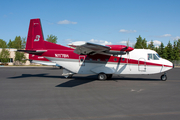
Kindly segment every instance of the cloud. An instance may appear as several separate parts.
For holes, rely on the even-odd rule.
[[[172,35],[170,34],[165,34],[160,37],[170,37]]]
[[[161,42],[157,40],[155,40],[154,39],[153,44],[155,47],[159,47],[161,44]],[[149,44],[150,44],[151,41],[150,41],[148,42],[146,43]]]
[[[107,45],[111,45],[113,43],[106,41],[102,40],[98,40],[92,39],[88,41],[96,44]]]
[[[157,46],[161,45],[161,42],[157,40],[154,40],[153,42],[155,46]]]
[[[117,44],[126,45],[127,45],[127,42],[129,41],[122,41]],[[129,46],[133,46],[135,43],[130,41],[129,42]]]
[[[79,46],[84,44],[88,42],[102,45],[111,45],[112,43],[107,41],[101,40],[96,40],[92,39],[88,41],[78,41],[74,42],[70,39],[66,39],[67,43],[68,41],[68,46],[73,46],[71,45]]]
[[[118,32],[125,33],[134,33],[138,31],[134,30],[128,30],[122,29]]]
[[[180,36],[177,36],[172,38],[174,39],[172,40],[176,40],[180,39]]]
[[[118,42],[121,44],[127,44],[127,41],[120,41],[122,42]]]
[[[56,24],[77,24],[77,22],[73,22],[68,20],[62,20],[64,21],[60,21]]]

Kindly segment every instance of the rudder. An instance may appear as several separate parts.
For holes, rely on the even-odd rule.
[[[36,18],[38,19],[31,19],[30,21],[28,33],[26,46],[26,50],[33,50],[40,49],[44,49],[45,45],[44,44],[44,38],[41,25],[40,19]]]

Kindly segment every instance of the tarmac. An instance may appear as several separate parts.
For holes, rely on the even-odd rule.
[[[0,67],[0,120],[120,120],[163,120],[180,120],[180,68],[175,68],[167,72],[168,81],[161,81],[160,78],[161,74],[147,75],[114,75],[112,80],[103,81],[99,81],[96,75],[75,75],[71,78],[66,79],[62,75],[62,69],[50,67]]]

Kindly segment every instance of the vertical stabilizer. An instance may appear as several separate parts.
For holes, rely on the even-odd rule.
[[[27,39],[26,46],[26,50],[31,50],[40,49],[44,49],[45,45],[44,44],[44,39],[42,30],[41,25],[40,19],[31,19],[30,21],[28,34]]]

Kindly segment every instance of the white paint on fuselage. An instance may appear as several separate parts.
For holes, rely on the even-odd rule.
[[[94,62],[89,60],[87,62],[85,59],[84,64],[82,67],[79,63],[79,60],[77,59],[73,59],[57,58],[45,57],[48,59],[53,62],[55,62],[66,69],[78,74],[98,74],[92,71],[92,69],[94,69],[98,67],[101,68],[110,68],[114,70],[114,72],[113,74],[153,74],[167,71],[168,70],[173,68],[171,67],[160,66],[148,65],[140,66],[137,64],[122,63],[107,62],[97,61]],[[149,62],[157,64],[167,65],[169,66],[173,66],[173,64],[169,61],[162,58],[159,58],[159,60],[148,60],[148,53],[157,54],[155,51],[147,49],[135,49],[132,51],[128,53],[130,54],[120,55],[118,57],[133,59],[136,60],[144,60],[145,62]],[[100,68],[99,73],[103,71]],[[106,71],[107,73],[105,74],[108,74],[107,70]],[[112,71],[110,72],[112,73]]]

